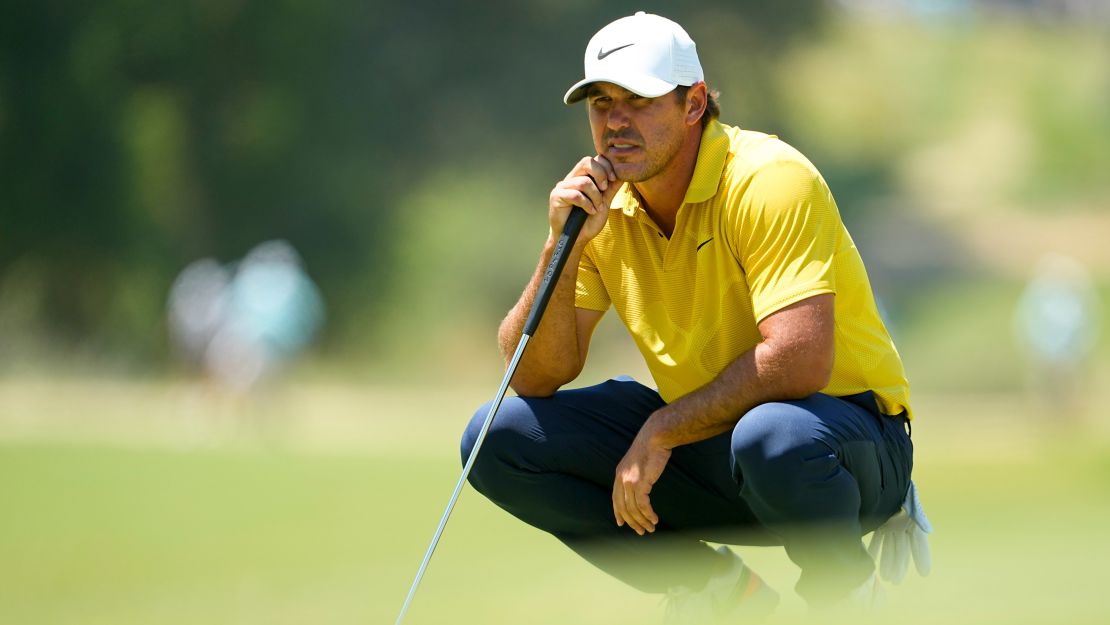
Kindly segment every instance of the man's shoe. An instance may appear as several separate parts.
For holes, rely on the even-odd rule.
[[[844,622],[877,622],[878,618],[886,616],[886,592],[877,574],[873,573],[860,585],[838,600],[830,603],[819,606],[810,605],[809,611],[814,620],[819,619],[823,621]]]
[[[706,625],[725,622],[751,624],[760,622],[773,612],[779,601],[779,595],[753,571],[743,563],[742,559],[722,544],[717,550],[732,560],[731,565],[726,571],[710,578],[703,589],[695,591],[685,587],[671,588],[667,594],[667,604],[664,621],[666,625]]]

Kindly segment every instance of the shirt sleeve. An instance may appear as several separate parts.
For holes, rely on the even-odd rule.
[[[825,182],[816,171],[802,162],[786,160],[767,163],[753,176],[736,212],[737,235],[736,250],[748,281],[757,323],[777,311],[801,300],[823,293],[835,293],[834,256],[838,248],[843,228],[835,203]]]
[[[577,274],[575,298],[575,307],[603,312],[608,310],[611,304],[611,299],[605,287],[598,268],[592,256],[592,243],[587,245],[581,257]]]

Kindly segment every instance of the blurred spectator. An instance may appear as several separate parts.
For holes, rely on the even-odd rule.
[[[1015,316],[1015,328],[1018,340],[1026,348],[1031,364],[1031,386],[1051,407],[1060,412],[1075,413],[1081,406],[1093,378],[1089,358],[1095,344],[1100,320],[1097,297],[1092,280],[1085,266],[1073,257],[1050,253],[1040,260],[1029,283],[1020,299]]]
[[[208,258],[195,261],[183,270],[172,286],[167,303],[171,338],[186,361],[203,371],[207,377],[233,392],[245,393],[273,374],[303,351],[322,326],[325,312],[319,291],[303,269],[299,255],[287,241],[266,241],[253,249],[238,263],[225,267]]]

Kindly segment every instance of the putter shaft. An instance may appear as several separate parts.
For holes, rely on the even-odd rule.
[[[395,623],[401,625],[443,532],[455,504],[458,499],[493,420],[505,396],[528,342],[536,330],[559,277],[567,261],[567,249],[578,236],[587,216],[583,209],[574,207],[557,242],[539,287],[516,350],[508,365],[495,399],[492,403],[456,486],[425,555]]]
[[[495,415],[505,396],[511,379],[523,354],[530,337],[526,333],[521,338],[493,402],[490,407],[461,475],[438,526],[394,625],[400,625],[408,609],[441,537],[453,508],[458,499]]]

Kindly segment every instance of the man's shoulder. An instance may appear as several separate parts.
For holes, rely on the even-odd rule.
[[[750,224],[776,218],[782,211],[791,211],[827,194],[827,185],[818,170],[801,152],[775,135],[723,125],[730,142],[730,156],[722,173],[721,185],[716,196],[724,224],[731,228],[743,228],[742,223]]]
[[[816,168],[800,151],[774,134],[721,124],[730,142],[730,169],[733,176],[748,177],[771,163],[796,163],[816,172]]]

